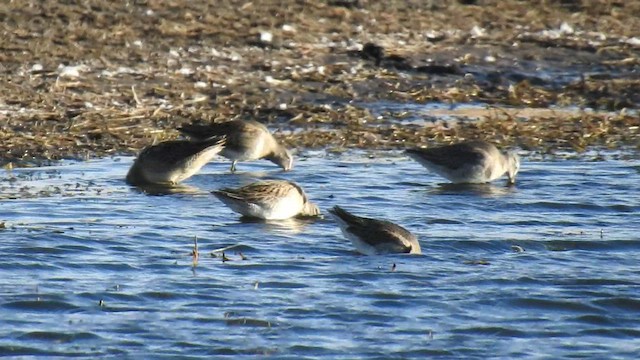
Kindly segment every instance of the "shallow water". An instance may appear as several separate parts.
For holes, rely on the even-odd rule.
[[[506,188],[504,179],[489,185],[466,187],[441,185],[442,180],[403,155],[371,152],[327,156],[322,153],[302,153],[294,171],[286,174],[265,162],[238,165],[240,174],[228,174],[229,163],[211,163],[172,195],[147,194],[125,185],[122,180],[132,158],[118,158],[4,172],[0,177],[0,220],[7,224],[0,232],[0,354],[29,357],[52,355],[94,358],[209,358],[220,354],[236,358],[269,355],[275,358],[489,358],[635,358],[640,348],[640,217],[640,160],[535,160],[526,156],[516,187]],[[216,187],[241,185],[259,178],[283,177],[299,182],[324,211],[337,203],[358,214],[391,219],[416,233],[421,241],[423,256],[358,256],[330,218],[315,221],[245,222],[207,193]],[[191,256],[195,236],[201,256],[195,268]],[[225,251],[227,262],[216,249],[237,245]]]

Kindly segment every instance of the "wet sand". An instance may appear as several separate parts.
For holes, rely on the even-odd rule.
[[[545,153],[560,149],[581,152],[593,147],[618,148],[640,148],[638,107],[640,103],[640,18],[640,2],[572,1],[531,3],[518,1],[289,1],[145,1],[122,4],[104,0],[85,1],[77,4],[30,0],[0,3],[0,91],[0,164],[18,166],[65,158],[83,158],[132,153],[153,142],[178,137],[175,127],[188,121],[221,121],[248,117],[267,123],[288,146],[296,148],[357,148],[390,149],[478,138]],[[471,113],[435,111],[427,117],[455,117],[457,121],[438,126],[402,123],[401,118],[415,114],[376,111],[378,103],[417,104],[476,104],[489,110]]]

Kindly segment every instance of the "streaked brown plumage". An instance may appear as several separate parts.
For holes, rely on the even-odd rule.
[[[211,192],[234,211],[248,217],[258,218],[268,220],[278,220],[287,219],[296,216],[316,216],[320,215],[320,211],[317,206],[309,201],[306,194],[300,186],[292,182],[284,180],[267,180],[250,184],[236,189],[226,188]]]

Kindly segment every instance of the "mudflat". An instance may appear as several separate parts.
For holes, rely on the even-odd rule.
[[[135,153],[145,145],[179,136],[175,128],[186,122],[252,118],[267,124],[291,148],[355,148],[392,149],[478,138],[549,154],[559,149],[581,152],[592,147],[640,149],[640,17],[640,2],[592,0],[574,1],[396,1],[338,0],[314,1],[216,1],[148,0],[117,2],[107,0],[59,1],[21,0],[0,3],[0,165],[22,166],[65,158],[82,158]]]

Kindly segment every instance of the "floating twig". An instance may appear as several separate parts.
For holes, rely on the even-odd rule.
[[[199,253],[198,250],[197,236],[194,236],[194,246],[192,252],[193,263],[193,267],[196,267],[198,264]]]

